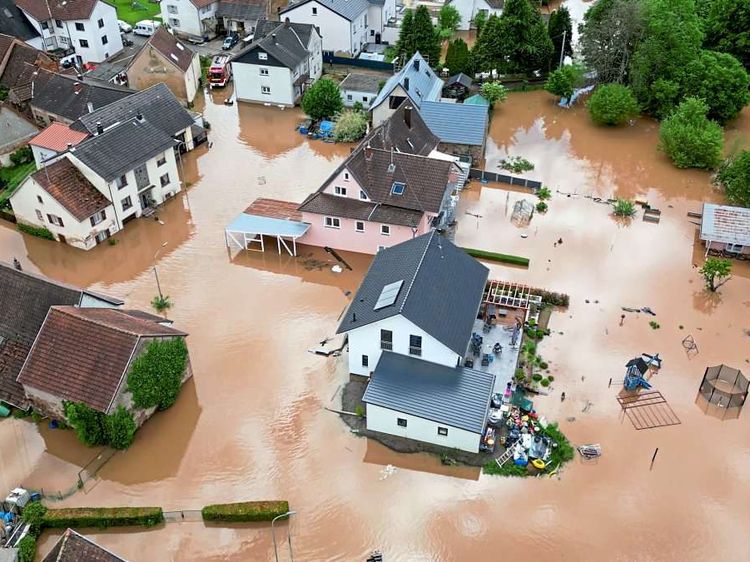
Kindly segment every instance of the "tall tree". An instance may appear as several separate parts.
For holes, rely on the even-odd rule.
[[[664,117],[671,111],[679,97],[672,99],[665,98],[661,93],[672,90],[676,84],[678,90],[681,73],[686,65],[698,58],[703,38],[702,24],[697,15],[693,0],[644,0],[644,36],[635,50],[631,64],[631,83],[635,95],[646,111],[650,112],[658,117]],[[654,85],[660,79],[660,90],[655,92]]]
[[[740,62],[730,54],[703,50],[697,58],[689,63],[684,69],[682,89],[681,94],[703,99],[709,107],[708,117],[721,123],[725,123],[736,117],[740,112],[750,101],[750,94],[747,89],[750,85],[750,77]]]
[[[445,39],[449,39],[456,30],[461,22],[461,15],[457,9],[451,4],[446,4],[439,10],[438,21],[438,27],[441,38]]]
[[[500,21],[499,17],[495,15],[491,15],[483,26],[476,43],[472,52],[473,65],[475,70],[487,72],[500,68],[502,60],[503,50],[500,28]]]
[[[396,44],[396,48],[397,54],[405,59],[410,58],[416,50],[416,45],[414,31],[414,12],[410,9],[405,11],[401,24],[399,34],[399,38]]]
[[[515,73],[527,73],[542,69],[546,70],[549,66],[553,54],[554,48],[545,24],[539,11],[531,4],[530,0],[506,0],[500,20],[499,31],[500,35],[502,62],[501,67],[504,72]]]
[[[481,34],[483,27],[486,23],[488,19],[487,11],[482,10],[478,11],[474,18],[474,24],[476,31],[477,37]]]
[[[686,98],[661,124],[659,133],[660,137],[660,149],[666,153],[678,168],[700,168],[711,169],[720,164],[723,145],[723,131],[718,123],[707,118],[708,107],[703,100],[692,98]]]
[[[583,22],[579,27],[580,37],[579,42],[582,54],[587,66],[596,72],[599,81],[609,83],[627,83],[631,58],[643,30],[643,16],[640,2],[632,0],[599,0],[585,13]]]
[[[723,188],[728,199],[731,203],[745,207],[750,207],[750,150],[744,150],[737,154],[731,156],[721,164],[716,175],[715,183]]]
[[[554,47],[554,53],[552,59],[553,66],[557,65],[560,60],[562,52],[566,56],[572,57],[573,53],[572,44],[572,24],[570,14],[568,10],[564,5],[551,13],[548,25],[548,32]]]
[[[439,35],[432,23],[430,13],[425,5],[421,5],[415,10],[413,25],[414,42],[416,50],[420,52],[422,56],[426,58],[431,66],[435,67],[439,66],[441,48]],[[408,55],[410,58],[413,52]]]
[[[472,65],[471,56],[467,43],[460,38],[457,38],[449,43],[446,55],[444,66],[448,68],[451,74],[463,73],[472,75]]]
[[[734,55],[743,65],[750,72],[750,2],[746,0],[712,0],[708,5],[708,12],[705,19],[704,26],[706,35],[705,40],[705,47]]]

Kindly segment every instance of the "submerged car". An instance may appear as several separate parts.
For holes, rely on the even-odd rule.
[[[128,33],[132,32],[133,29],[131,25],[126,22],[122,20],[117,20],[118,26],[121,33]]]

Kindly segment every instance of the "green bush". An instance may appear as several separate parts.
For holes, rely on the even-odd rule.
[[[131,413],[126,410],[121,404],[114,413],[105,417],[105,425],[108,442],[111,447],[115,449],[122,450],[126,449],[132,444],[137,427],[135,422]]]
[[[127,380],[127,390],[133,394],[133,401],[136,407],[145,409],[153,407],[163,410],[169,408],[176,400],[180,390],[183,374],[187,365],[188,351],[183,338],[180,337],[166,340],[156,340],[149,343],[146,352],[135,360]]]
[[[480,91],[481,95],[488,101],[491,107],[493,107],[495,103],[502,103],[507,99],[508,91],[506,87],[499,82],[486,82],[481,85]]]
[[[361,418],[365,417],[365,408],[360,404],[358,404],[355,408],[355,412],[357,416]]]
[[[547,387],[550,385],[550,382],[548,378],[543,378],[540,382],[541,385],[546,388]]]
[[[548,207],[547,203],[543,201],[539,201],[536,206],[536,208],[537,212],[541,213],[545,213],[548,209]]]
[[[733,204],[745,207],[750,207],[750,150],[742,150],[737,154],[733,154],[720,165],[715,178],[715,183],[724,189],[727,199]]]
[[[620,199],[618,198],[613,205],[613,213],[617,216],[625,217],[629,217],[633,216],[636,212],[636,208],[634,202],[624,199]]]
[[[88,446],[97,446],[107,444],[107,433],[105,425],[105,415],[82,403],[64,401],[63,404],[65,416],[69,424],[74,430],[79,440]]]
[[[16,150],[10,155],[10,159],[11,163],[15,166],[19,166],[30,162],[34,160],[32,149],[29,145],[24,145],[26,146],[21,147]]]
[[[322,119],[331,118],[342,109],[343,105],[340,89],[337,83],[330,79],[324,77],[315,82],[305,93],[302,99],[301,106],[304,112],[313,119]]]
[[[688,98],[680,104],[672,114],[662,122],[659,133],[660,137],[659,149],[663,150],[678,168],[702,168],[711,169],[717,167],[721,161],[724,138],[722,128],[718,123],[707,118],[708,107],[704,101],[696,98]]]
[[[539,188],[536,193],[537,197],[542,201],[544,201],[550,199],[552,195],[551,190],[546,186],[542,186],[544,187]]]
[[[53,233],[44,227],[35,226],[19,222],[17,225],[18,230],[27,234],[38,237],[44,239],[51,240],[55,240]]]
[[[655,330],[660,328],[660,324],[657,322],[652,320],[652,321],[649,322],[650,327]]]
[[[546,290],[535,288],[530,289],[531,294],[535,294],[541,296],[543,303],[548,305],[568,307],[569,305],[569,296],[566,294],[551,292]]]
[[[528,160],[524,158],[516,156],[510,156],[500,161],[499,166],[503,169],[515,173],[521,173],[534,170],[534,164]]]
[[[269,521],[289,511],[289,505],[287,501],[253,501],[247,502],[208,505],[202,508],[202,516],[204,520],[209,521],[240,522],[263,521]]]
[[[528,266],[531,261],[527,258],[517,256],[497,253],[481,250],[468,248],[464,248],[467,254],[476,258],[505,263],[524,266]]]
[[[169,295],[157,295],[152,299],[151,304],[154,309],[158,312],[161,313],[171,308],[172,304]]]
[[[532,376],[532,380],[535,382],[539,382],[543,380],[543,376],[540,374],[536,373]]]
[[[482,469],[483,473],[493,475],[500,476],[523,477],[529,475],[528,467],[515,465],[511,460],[506,461],[502,467],[498,466],[494,459],[485,464]]]
[[[49,509],[43,516],[43,527],[60,528],[103,528],[125,526],[153,526],[164,521],[162,507],[113,507],[111,508],[73,508]]]
[[[43,518],[48,509],[40,502],[36,501],[27,504],[23,510],[23,518],[30,526],[30,533],[37,537],[41,533],[43,525]]]
[[[626,86],[619,84],[604,84],[596,89],[587,103],[588,110],[595,124],[615,126],[623,124],[639,114],[639,105],[632,91]]]
[[[345,110],[339,116],[335,124],[333,133],[335,142],[353,142],[362,138],[365,134],[367,130],[367,117],[365,113],[361,111]]]
[[[549,364],[545,361],[541,361],[539,365],[539,368],[544,370],[548,369]],[[550,380],[552,380],[552,377],[549,377]]]
[[[570,98],[576,88],[580,87],[583,83],[583,76],[584,72],[581,66],[575,65],[568,65],[549,73],[547,80],[544,86],[545,90],[554,95],[563,98]]]
[[[575,450],[563,433],[559,429],[557,423],[550,423],[542,432],[552,439],[558,446],[552,448],[549,461],[549,465],[558,468],[563,464],[570,461],[574,458]]]
[[[552,375],[550,375],[547,377],[550,382],[553,382],[554,380],[554,376]]]
[[[18,550],[18,562],[34,562],[36,555],[37,542],[34,535],[29,534],[20,540],[17,546]]]

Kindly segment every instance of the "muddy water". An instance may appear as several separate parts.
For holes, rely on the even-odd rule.
[[[340,362],[311,355],[305,350],[334,332],[337,319],[369,263],[368,256],[346,255],[354,271],[334,274],[326,253],[303,246],[299,260],[273,253],[236,255],[225,249],[222,228],[257,195],[302,200],[348,152],[348,148],[309,142],[291,130],[298,113],[270,108],[223,106],[219,97],[207,103],[206,116],[213,126],[213,146],[185,157],[187,193],[167,205],[157,221],[135,221],[116,244],[83,254],[0,227],[0,254],[4,260],[18,255],[25,267],[127,298],[129,305],[146,308],[156,289],[151,268],[155,261],[163,288],[175,303],[170,315],[188,333],[195,375],[171,410],[156,415],[139,433],[132,448],[106,464],[99,479],[61,505],[162,505],[167,509],[193,509],[212,502],[286,497],[297,512],[289,526],[277,529],[281,543],[290,531],[296,560],[362,560],[373,547],[384,551],[388,560],[476,561],[527,558],[530,552],[543,559],[628,559],[733,560],[750,558],[744,523],[750,515],[744,492],[749,483],[748,414],[727,423],[704,415],[694,402],[704,367],[722,362],[749,370],[750,340],[741,331],[750,327],[750,271],[742,266],[716,297],[706,297],[694,267],[702,258],[685,211],[698,209],[702,200],[717,200],[706,174],[676,171],[655,151],[656,128],[646,120],[620,131],[592,129],[583,111],[558,109],[541,93],[513,94],[493,118],[488,169],[508,153],[528,158],[538,167],[527,176],[544,180],[555,192],[547,215],[536,215],[525,230],[509,224],[509,207],[525,194],[474,184],[461,197],[457,238],[459,244],[531,257],[529,270],[492,266],[492,275],[570,293],[571,309],[552,317],[553,334],[539,346],[557,378],[549,396],[537,399],[538,409],[560,424],[575,443],[601,442],[605,455],[595,464],[572,463],[559,480],[508,480],[482,476],[469,469],[443,467],[432,457],[398,455],[354,436],[323,406],[332,405],[347,373]],[[142,533],[92,533],[93,538],[130,560],[269,560],[273,551],[268,526],[207,527],[200,523],[179,523]],[[75,481],[75,473],[96,453],[77,445],[68,433],[37,428],[27,421],[0,421],[0,483],[59,489]],[[643,351],[661,353],[665,365],[654,381],[683,423],[672,427],[637,432],[619,413],[616,398],[625,360]],[[607,207],[585,197],[615,195],[643,198],[662,210],[661,224],[616,222]],[[620,306],[654,308],[661,329],[651,330],[648,318],[629,313],[620,327]],[[689,333],[695,337],[701,353],[688,358],[680,342]],[[750,121],[746,113],[732,137],[748,139]],[[40,551],[47,552],[56,537],[47,535]],[[648,465],[656,446],[660,450],[652,471]]]

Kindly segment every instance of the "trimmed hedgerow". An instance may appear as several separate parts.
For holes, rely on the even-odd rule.
[[[469,248],[464,248],[464,251],[471,256],[479,259],[483,259],[502,263],[506,263],[515,265],[528,266],[530,262],[528,258],[512,255],[504,254]]]
[[[20,540],[17,546],[18,550],[18,562],[34,562],[37,546],[37,540],[35,536],[31,534],[28,534]]]
[[[203,520],[210,521],[239,522],[265,521],[269,521],[289,511],[289,505],[287,501],[252,501],[246,502],[223,504],[217,504],[205,506],[202,510]]]
[[[40,227],[27,224],[23,223],[18,223],[17,227],[21,232],[44,239],[51,240],[55,240],[53,233],[44,227]]]
[[[61,528],[103,528],[123,526],[153,526],[164,521],[162,507],[113,507],[111,508],[74,508],[50,509],[43,515],[42,522],[44,527]]]

